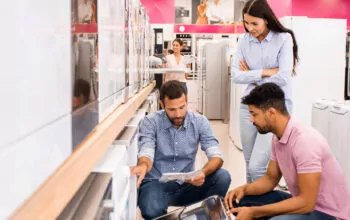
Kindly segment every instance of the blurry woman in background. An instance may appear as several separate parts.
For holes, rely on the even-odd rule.
[[[245,29],[247,33],[240,37],[237,47],[237,51],[232,66],[232,71],[233,79],[236,84],[247,84],[248,86],[242,96],[246,96],[251,90],[257,86],[267,82],[271,82],[275,83],[281,87],[285,94],[285,104],[289,113],[292,111],[291,88],[292,75],[295,75],[295,66],[298,61],[298,48],[293,31],[286,28],[281,24],[268,4],[266,0],[249,0],[246,4],[242,11]],[[256,128],[250,121],[250,113],[247,105],[241,104],[240,111],[240,132],[243,151],[246,163],[246,173],[247,183],[254,181],[265,174],[266,168],[271,154],[272,134],[259,134]]]
[[[196,24],[208,24],[208,17],[206,15],[207,10],[208,10],[207,0],[201,0],[201,2],[199,6],[197,8],[197,14],[198,18],[197,19]]]
[[[187,67],[184,57],[181,53],[181,51],[183,47],[183,42],[182,40],[177,38],[173,41],[172,46],[173,54],[171,54],[166,56],[167,63],[166,64],[166,68],[186,69]],[[186,80],[188,74],[182,73],[177,73],[174,72],[170,73],[165,73],[164,76],[164,82],[166,82],[170,80],[177,80],[184,83],[184,84],[187,89]]]

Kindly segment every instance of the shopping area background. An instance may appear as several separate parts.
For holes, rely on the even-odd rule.
[[[239,24],[240,9],[234,5],[242,5],[241,1],[221,1],[233,6],[231,16],[224,19],[231,24],[195,26],[198,1],[176,0],[110,1],[59,1],[51,2],[40,0],[35,3],[23,2],[5,2],[2,16],[6,32],[0,37],[4,43],[2,48],[3,72],[0,77],[2,84],[0,90],[4,95],[1,125],[2,138],[0,142],[0,167],[2,175],[0,209],[0,219],[15,215],[36,219],[38,212],[45,219],[58,217],[84,186],[88,188],[99,180],[107,187],[116,183],[113,189],[126,189],[127,182],[120,171],[111,183],[112,174],[105,176],[99,174],[121,169],[122,165],[133,164],[136,160],[122,160],[135,154],[135,138],[137,134],[137,123],[146,114],[158,109],[157,92],[151,93],[153,82],[159,70],[150,70],[149,57],[171,47],[171,42],[176,38],[181,38],[185,43],[186,49],[183,53],[188,56],[191,66],[188,83],[190,108],[204,114],[210,119],[218,119],[228,123],[229,136],[236,148],[241,148],[238,125],[232,118],[237,118],[241,94],[245,87],[234,84],[230,77],[229,69],[237,39],[245,30]],[[350,2],[345,0],[331,1],[269,0],[271,6],[284,25],[295,32],[300,48],[300,63],[297,68],[298,75],[293,79],[293,116],[300,121],[315,127],[327,138],[350,183],[350,164],[347,159],[349,154],[350,111],[346,101],[350,97],[349,50]],[[95,167],[107,152],[120,158],[112,170],[113,164],[99,170]],[[117,204],[135,204],[135,191],[130,190],[130,196]],[[113,198],[123,198],[124,190],[114,190]],[[204,73],[220,70],[221,77]],[[126,212],[118,207],[115,211],[116,215]],[[121,148],[108,148],[113,143]]]

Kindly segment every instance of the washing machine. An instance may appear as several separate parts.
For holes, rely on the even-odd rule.
[[[243,84],[236,84],[234,83],[232,77],[231,80],[231,84],[230,105],[230,114],[229,131],[229,135],[234,144],[234,146],[240,150],[243,150],[241,142],[240,134],[239,115],[240,108],[241,102],[241,98],[247,86]]]
[[[330,147],[341,167],[346,179],[349,189],[350,187],[350,139],[350,104],[336,104],[330,107],[329,122],[329,141]]]
[[[329,115],[331,106],[333,106],[337,102],[323,99],[322,100],[318,100],[313,102],[312,105],[312,126],[322,134],[329,143]]]

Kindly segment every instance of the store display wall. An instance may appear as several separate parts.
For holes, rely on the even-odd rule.
[[[4,22],[6,33],[2,34],[0,38],[3,43],[1,56],[2,64],[2,74],[0,74],[0,90],[3,95],[1,115],[0,166],[1,179],[0,188],[0,219],[5,219],[34,192],[71,153],[72,149],[71,138],[71,118],[72,98],[71,94],[72,88],[71,65],[70,1],[49,1],[41,0],[33,1],[20,0],[18,1],[7,1],[2,4],[3,12],[0,16]]]
[[[0,192],[2,196],[0,200],[0,219],[6,219],[32,195],[79,146],[96,126],[103,119],[129,97],[152,80],[148,64],[149,49],[153,41],[149,39],[150,33],[149,19],[141,5],[135,1],[119,0],[115,1],[99,0],[46,1],[40,0],[33,2],[21,0],[15,2],[7,1],[3,6],[5,10],[0,17],[7,21],[4,25],[8,33],[1,36],[3,43],[1,58],[3,74],[0,74],[1,83],[0,90],[4,96],[0,128],[2,135],[0,142],[0,169],[1,175]],[[126,70],[130,63],[134,64],[133,73],[137,86],[133,85],[133,92],[127,95],[123,93],[128,85],[127,80],[129,76]],[[129,53],[128,42],[135,43],[133,56],[127,62],[125,54]],[[138,16],[138,23],[127,18],[128,11],[134,11],[133,16]],[[126,35],[127,31],[133,31],[134,35]],[[129,25],[139,29],[126,29]]]

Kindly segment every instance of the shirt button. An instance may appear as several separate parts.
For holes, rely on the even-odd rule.
[[[175,144],[178,144],[178,142],[175,142]]]
[[[175,170],[175,168],[172,169]]]
[[[178,156],[178,154],[175,155]]]

